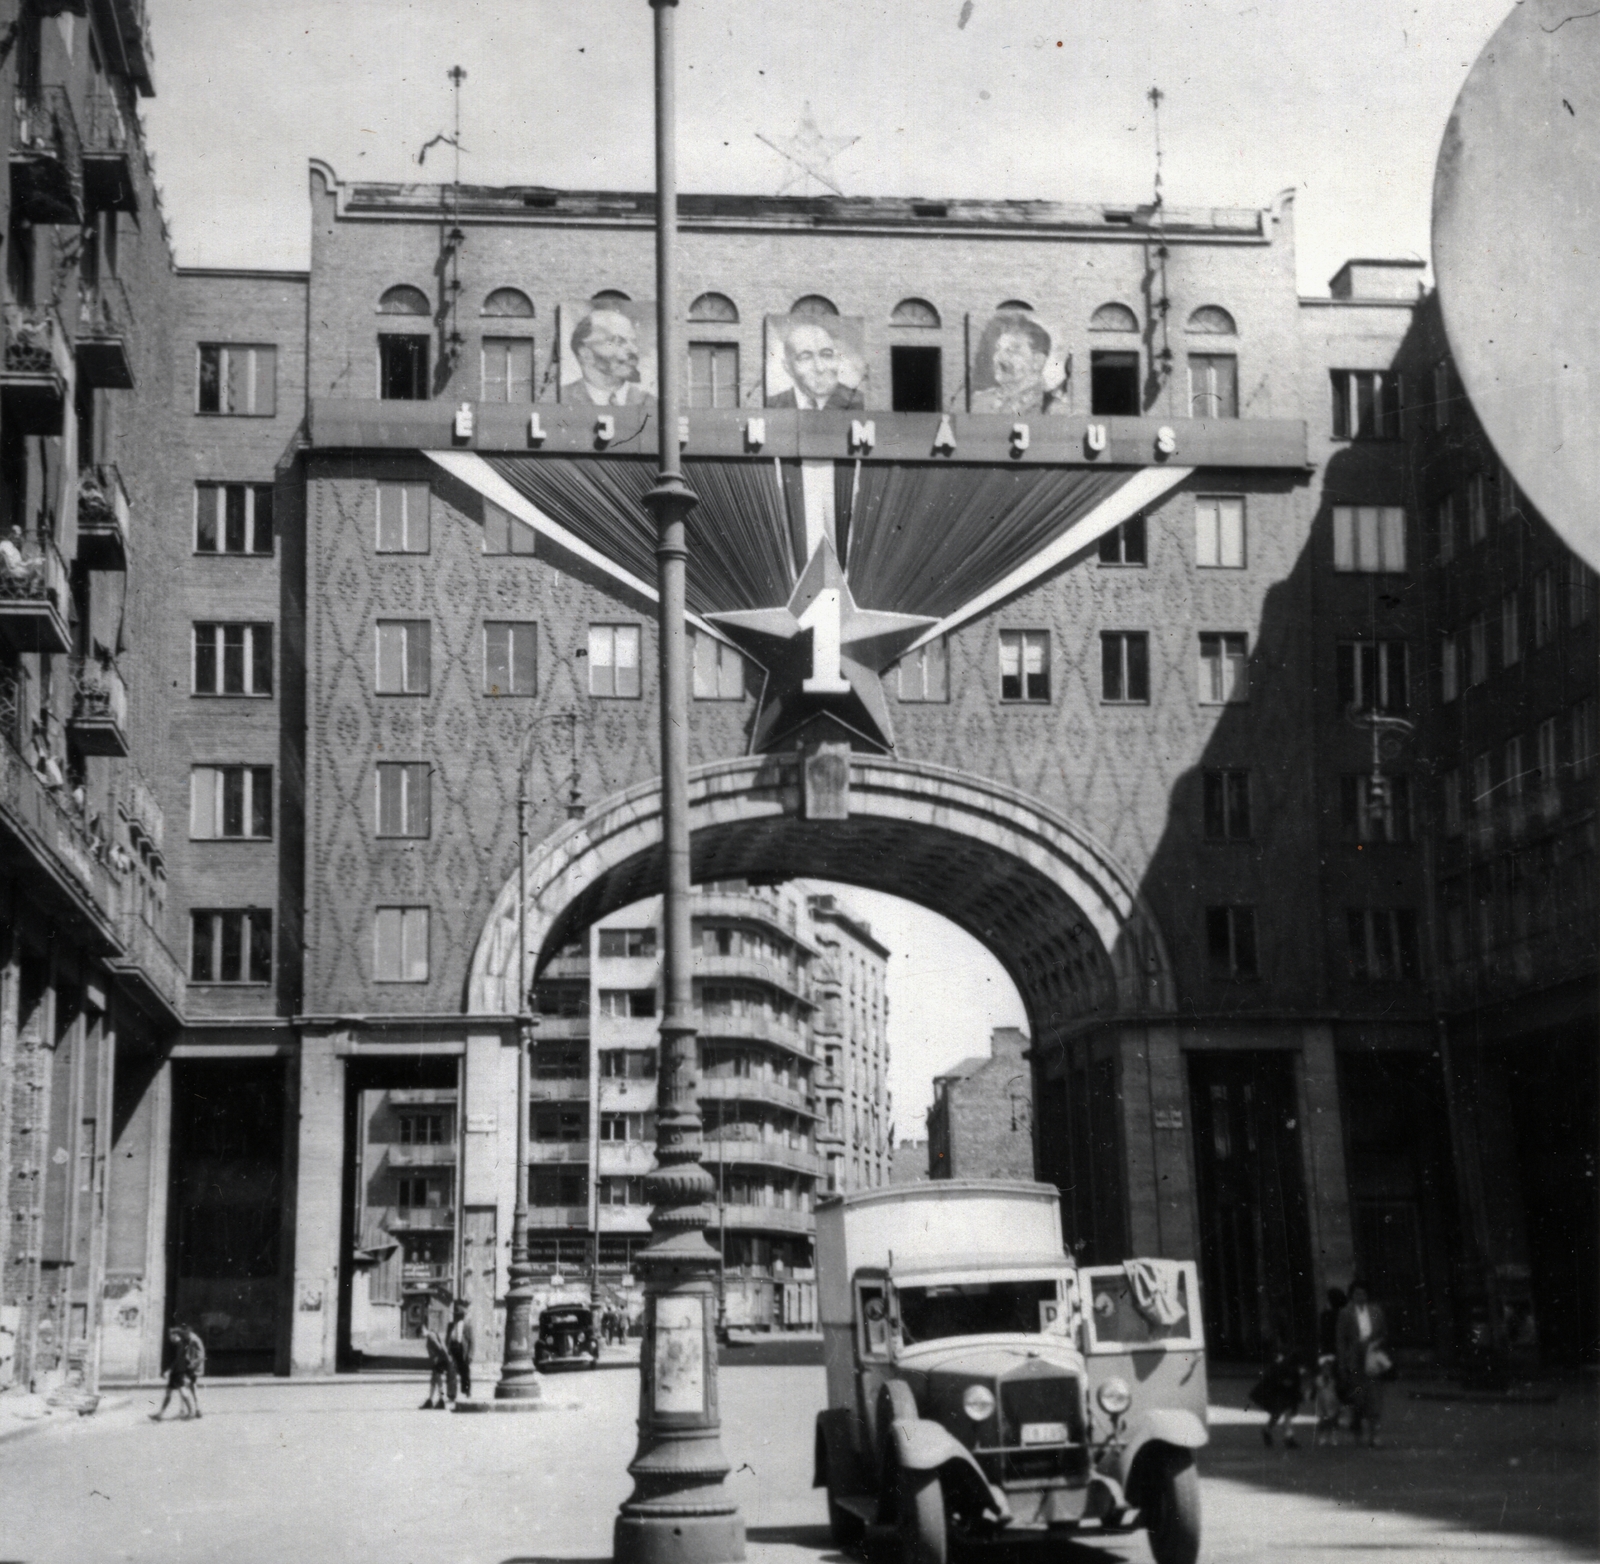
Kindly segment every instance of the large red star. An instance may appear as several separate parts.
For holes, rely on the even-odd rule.
[[[708,614],[739,648],[768,671],[769,679],[754,738],[754,748],[770,750],[814,715],[826,712],[862,738],[885,749],[893,749],[892,721],[879,677],[935,620],[931,617],[861,609],[853,599],[847,578],[830,541],[819,541],[785,607]]]

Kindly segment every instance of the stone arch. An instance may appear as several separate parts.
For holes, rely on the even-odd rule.
[[[993,950],[1021,993],[1036,1043],[1092,1016],[1148,1017],[1174,1009],[1175,991],[1165,943],[1130,874],[1090,835],[1020,792],[956,770],[878,756],[853,755],[850,762],[850,814],[847,820],[807,820],[801,810],[798,759],[792,754],[769,754],[719,762],[694,769],[689,780],[693,879],[816,877],[861,885],[917,901],[949,918]],[[530,976],[578,930],[609,912],[660,891],[660,788],[656,780],[614,795],[529,850],[527,938]],[[501,890],[476,947],[464,1000],[470,1014],[510,1014],[516,1010],[518,879],[514,873]]]

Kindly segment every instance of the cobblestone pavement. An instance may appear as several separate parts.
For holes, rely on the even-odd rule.
[[[0,1445],[0,1564],[333,1562],[351,1564],[504,1564],[519,1559],[594,1564],[609,1557],[613,1513],[628,1491],[637,1395],[636,1366],[545,1379],[546,1412],[518,1417],[421,1413],[422,1382],[206,1385],[202,1421],[149,1423],[157,1392],[133,1391],[121,1407]],[[1264,1450],[1256,1421],[1239,1410],[1244,1384],[1225,1381],[1214,1389],[1214,1442],[1202,1458],[1207,1560],[1214,1564],[1327,1558],[1345,1564],[1451,1561],[1557,1561],[1597,1556],[1595,1398],[1592,1384],[1565,1386],[1555,1405],[1496,1407],[1412,1400],[1396,1386],[1385,1450]],[[825,1394],[820,1367],[766,1366],[723,1370],[724,1446],[736,1469],[729,1483],[748,1523],[752,1564],[846,1564],[828,1543],[821,1495],[810,1488],[812,1419]],[[1140,1536],[1056,1555],[1057,1564],[1147,1564],[1147,1545]]]

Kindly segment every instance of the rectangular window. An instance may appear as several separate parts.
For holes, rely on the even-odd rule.
[[[429,692],[431,679],[431,624],[428,620],[380,621],[376,625],[377,676],[376,692],[386,694],[425,695]]]
[[[1413,839],[1410,778],[1405,776],[1362,774],[1341,776],[1341,829],[1344,840],[1362,843],[1406,843]]]
[[[197,695],[216,695],[267,697],[273,693],[273,629],[272,625],[197,623],[193,626],[193,692]]]
[[[1521,499],[1515,482],[1507,465],[1503,461],[1498,464],[1496,483],[1498,519],[1503,522],[1508,521],[1520,511]]]
[[[202,344],[198,350],[197,411],[201,413],[238,416],[273,416],[275,412],[275,347],[268,345]]]
[[[262,909],[230,910],[196,909],[191,914],[191,980],[200,983],[257,984],[270,982],[272,963],[272,912]]]
[[[396,1182],[396,1201],[399,1208],[409,1210],[426,1209],[441,1210],[448,1205],[448,1193],[446,1180],[438,1175],[407,1174],[398,1178]]]
[[[1504,783],[1501,796],[1508,801],[1519,800],[1523,795],[1524,775],[1523,741],[1521,735],[1513,735],[1504,742],[1502,753]]]
[[[489,555],[516,555],[533,556],[536,551],[536,533],[532,527],[522,522],[491,502],[484,501],[484,532],[482,552]]]
[[[1458,637],[1452,632],[1441,637],[1441,697],[1444,702],[1454,701],[1460,693],[1460,648]]]
[[[1514,590],[1503,595],[1501,609],[1501,649],[1503,666],[1510,666],[1519,661],[1521,653],[1520,618],[1520,605],[1519,594]]]
[[[381,907],[376,910],[374,980],[378,982],[426,983],[429,975],[429,909],[422,907]]]
[[[1480,613],[1470,620],[1467,627],[1467,659],[1466,682],[1468,686],[1475,686],[1486,682],[1488,675],[1488,629],[1486,616]]]
[[[1243,703],[1248,699],[1247,637],[1243,634],[1201,633],[1199,639],[1199,699],[1201,704]]]
[[[1049,634],[1045,631],[1003,630],[999,633],[1000,679],[1000,697],[1003,702],[1047,703],[1050,698]]]
[[[1472,789],[1471,806],[1473,814],[1480,817],[1486,814],[1493,805],[1492,757],[1487,750],[1475,756],[1472,767]]]
[[[1441,431],[1448,427],[1452,410],[1452,392],[1450,368],[1447,362],[1441,360],[1433,368],[1433,423],[1436,431]]]
[[[539,1015],[567,1018],[578,1018],[590,1014],[590,994],[587,982],[570,980],[546,980],[535,984],[534,998],[536,1011]]]
[[[1373,982],[1413,981],[1419,976],[1415,913],[1405,909],[1350,909],[1347,913],[1350,976],[1356,981]]]
[[[1206,770],[1202,776],[1203,816],[1204,835],[1207,840],[1248,840],[1251,836],[1250,780],[1248,770]]]
[[[913,412],[940,412],[943,406],[942,373],[942,352],[938,346],[891,346],[891,410]]]
[[[379,762],[376,767],[377,803],[377,836],[382,837],[427,838],[431,833],[431,766],[425,762]]]
[[[1101,538],[1099,546],[1099,562],[1104,565],[1145,565],[1147,561],[1147,519],[1142,515],[1131,518]]]
[[[1542,720],[1536,729],[1535,746],[1536,780],[1546,788],[1558,781],[1557,738],[1557,723],[1554,717]]]
[[[610,1142],[639,1142],[652,1138],[652,1126],[648,1123],[649,1116],[641,1112],[623,1113],[602,1113],[600,1119],[600,1140]]]
[[[693,693],[696,699],[720,700],[741,699],[745,692],[745,666],[743,657],[734,647],[702,631],[692,629]]]
[[[1444,774],[1442,781],[1443,811],[1446,835],[1453,837],[1461,835],[1464,828],[1462,801],[1462,778],[1459,769],[1452,768]]]
[[[484,337],[481,347],[481,400],[485,403],[530,403],[533,398],[534,361],[534,343],[528,339]]]
[[[1238,418],[1238,387],[1237,360],[1234,355],[1202,354],[1191,353],[1188,358],[1190,402],[1189,416],[1195,418]]]
[[[532,1138],[539,1142],[572,1144],[586,1141],[588,1137],[588,1105],[564,1105],[537,1105],[530,1112],[530,1127]]]
[[[1135,351],[1096,350],[1091,352],[1090,372],[1091,384],[1091,413],[1095,415],[1118,416],[1138,416],[1141,411],[1140,379],[1141,375],[1140,354]]]
[[[1575,627],[1587,622],[1593,610],[1595,594],[1595,573],[1576,558],[1569,558],[1566,563],[1568,611],[1567,617],[1569,626]]]
[[[1336,571],[1360,573],[1401,573],[1406,570],[1405,513],[1402,507],[1383,506],[1337,507],[1333,509],[1334,537],[1334,567]]]
[[[615,1018],[645,1018],[656,1016],[656,992],[654,988],[632,990],[624,989],[603,989],[598,991],[599,1015]]]
[[[1576,779],[1586,779],[1595,773],[1596,765],[1596,699],[1591,697],[1578,702],[1571,708],[1570,719],[1571,741],[1571,775]]]
[[[590,625],[588,654],[590,695],[603,697],[636,698],[641,694],[640,662],[641,632],[638,625]]]
[[[606,1049],[599,1053],[599,1073],[603,1079],[631,1079],[636,1080],[653,1079],[655,1074],[655,1056],[653,1051],[618,1049]]]
[[[734,408],[739,406],[739,349],[735,343],[690,342],[688,346],[688,406],[692,409]]]
[[[1447,494],[1438,503],[1437,509],[1438,545],[1437,556],[1440,563],[1448,563],[1455,558],[1457,546],[1457,527],[1455,498],[1453,494]]]
[[[484,627],[484,693],[489,696],[530,696],[536,694],[536,660],[537,624],[530,622],[486,621]]]
[[[631,958],[653,958],[657,951],[657,930],[653,927],[638,928],[602,928],[599,932],[599,943],[598,954],[602,957]]]
[[[445,1143],[445,1114],[440,1113],[405,1113],[397,1115],[399,1143],[403,1145],[440,1145]]]
[[[1480,543],[1486,539],[1488,531],[1488,510],[1485,475],[1480,472],[1472,475],[1468,480],[1466,494],[1467,528],[1469,545]]]
[[[1224,978],[1253,978],[1258,976],[1258,963],[1254,909],[1249,907],[1226,906],[1208,908],[1205,915],[1208,962],[1212,976]]]
[[[429,396],[428,377],[430,338],[424,335],[383,334],[379,338],[379,398],[385,400],[427,400]]]
[[[1333,403],[1333,439],[1397,439],[1400,435],[1400,387],[1398,374],[1392,371],[1364,371],[1336,370],[1331,372]]]
[[[426,483],[378,483],[376,500],[377,516],[376,547],[378,553],[428,553],[430,549],[430,486]]]
[[[1337,648],[1337,693],[1341,708],[1365,711],[1404,712],[1408,706],[1408,647],[1403,640],[1340,642]]]
[[[1555,638],[1557,627],[1556,582],[1554,569],[1546,568],[1535,576],[1533,584],[1533,643],[1536,648],[1542,648]]]
[[[1240,497],[1201,497],[1195,500],[1196,564],[1198,568],[1243,568],[1246,562],[1244,498]]]
[[[897,674],[899,699],[906,702],[943,702],[949,699],[948,662],[948,643],[946,637],[940,637],[900,659]]]
[[[271,485],[202,482],[196,484],[194,551],[198,553],[270,556],[274,550],[273,489]]]
[[[644,1181],[641,1177],[607,1177],[599,1179],[599,1201],[601,1205],[614,1207],[621,1206],[636,1206],[645,1204]]]
[[[273,770],[271,766],[194,766],[191,772],[191,838],[198,840],[233,839],[270,839],[273,833]]]
[[[535,1207],[556,1207],[577,1208],[586,1207],[588,1200],[588,1172],[581,1168],[529,1168],[529,1203]]]
[[[1106,703],[1149,704],[1149,670],[1148,635],[1144,632],[1102,632],[1100,636],[1102,659],[1102,701]]]

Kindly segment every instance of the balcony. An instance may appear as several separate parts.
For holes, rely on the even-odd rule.
[[[433,1168],[454,1166],[457,1160],[457,1147],[452,1143],[430,1144],[406,1144],[390,1143],[383,1147],[385,1160],[391,1168]]]
[[[128,563],[131,506],[118,469],[114,464],[104,463],[80,471],[77,506],[78,532],[77,560],[91,570],[125,571]]]
[[[741,1015],[701,1014],[699,1026],[700,1039],[767,1043],[808,1059],[814,1056],[810,1040],[791,1023],[779,1020],[762,1012]]]
[[[181,1025],[185,1008],[187,978],[182,964],[140,912],[132,883],[123,881],[116,925],[126,955],[107,961],[139,1006],[169,1026]]]
[[[448,1207],[404,1207],[368,1208],[368,1214],[376,1219],[383,1228],[391,1232],[450,1230],[454,1228],[454,1208]]]
[[[114,276],[102,276],[94,288],[80,288],[75,350],[78,375],[91,388],[119,390],[133,389],[133,317],[129,299],[122,281]]]
[[[587,1075],[576,1078],[548,1079],[534,1078],[530,1083],[529,1090],[530,1100],[540,1102],[586,1100],[589,1095],[589,1081]]]
[[[598,1209],[599,1229],[602,1233],[625,1234],[646,1236],[650,1233],[649,1220],[650,1207],[646,1205],[602,1205]]]
[[[814,1229],[814,1218],[812,1213],[774,1207],[736,1205],[724,1203],[719,1211],[716,1226],[726,1229],[761,1230],[793,1234],[810,1235]]]
[[[651,1171],[656,1165],[653,1143],[644,1141],[600,1142],[597,1151],[597,1173],[601,1176],[641,1176]]]
[[[753,981],[769,985],[793,997],[809,1010],[813,1003],[807,990],[804,977],[784,965],[772,962],[758,956],[709,954],[701,950],[694,953],[693,975],[696,979],[742,981]]]
[[[51,539],[28,536],[17,546],[21,555],[20,569],[0,556],[0,637],[14,650],[22,652],[66,652],[71,645],[68,617],[69,594],[67,569]]]
[[[820,1177],[823,1171],[822,1160],[818,1153],[808,1148],[795,1148],[779,1141],[720,1134],[706,1137],[701,1161],[709,1165],[719,1163],[767,1166],[793,1170],[812,1177]]]
[[[83,213],[81,141],[65,87],[49,86],[18,90],[14,100],[15,119],[10,158],[13,214],[40,225],[80,225]]]
[[[75,691],[73,708],[67,726],[69,735],[82,753],[88,755],[123,757],[129,753],[128,732],[128,702],[126,686],[116,665],[82,658],[71,665]]]
[[[531,1141],[528,1146],[528,1158],[531,1165],[570,1164],[568,1163],[587,1164],[589,1152],[587,1140],[573,1142]]]
[[[85,206],[90,212],[115,210],[137,214],[138,203],[133,171],[135,140],[128,121],[115,97],[108,93],[98,93],[88,101],[82,135],[83,190]]]
[[[0,368],[0,416],[15,433],[46,436],[62,433],[64,414],[75,376],[73,353],[53,310],[7,303],[4,310],[5,328],[4,360]]]
[[[535,1229],[571,1229],[588,1230],[588,1205],[568,1206],[545,1206],[531,1205],[528,1209],[528,1223],[530,1232]]]
[[[756,1076],[749,1077],[702,1075],[699,1088],[699,1097],[703,1101],[763,1103],[815,1118],[817,1114],[814,1101],[808,1093]]]
[[[648,1112],[655,1108],[657,1100],[657,1082],[653,1079],[629,1079],[603,1076],[600,1081],[600,1104],[602,1111],[620,1112],[625,1111]]]

